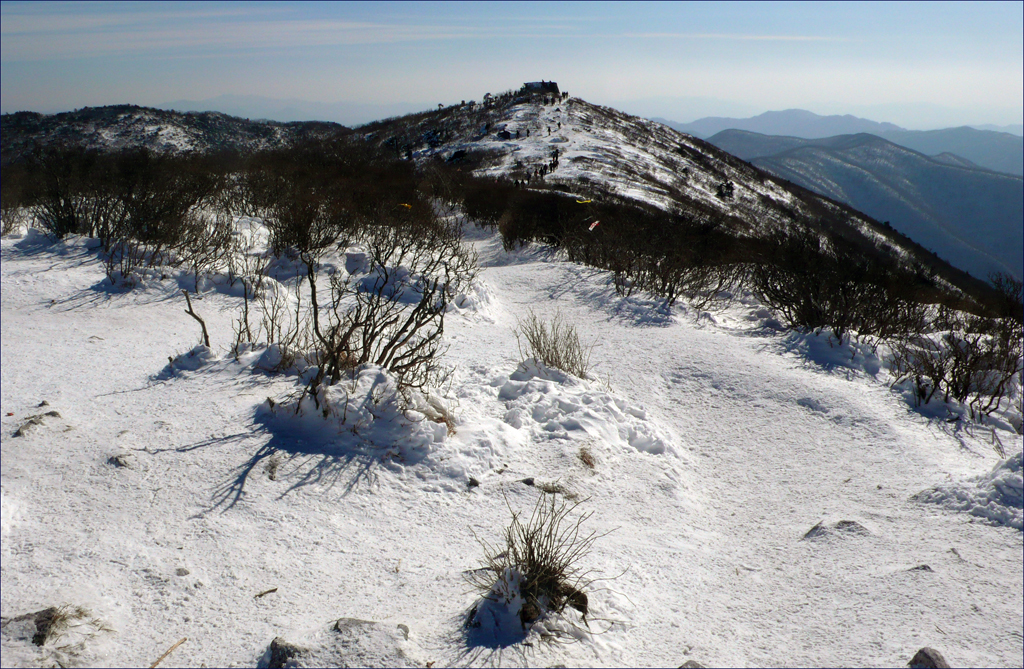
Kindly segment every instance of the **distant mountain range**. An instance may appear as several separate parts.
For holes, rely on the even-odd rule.
[[[1017,175],[1024,175],[1024,137],[1008,132],[964,127],[924,131],[907,130],[890,123],[882,123],[852,116],[821,116],[805,110],[792,109],[783,111],[769,112],[746,119],[711,117],[684,124],[660,119],[653,119],[677,130],[705,139],[725,130],[734,129],[769,135],[808,139],[816,139],[860,133],[868,133],[882,137],[892,142],[928,155],[951,153],[967,159],[981,167]],[[1006,126],[1010,129],[1020,126]]]
[[[848,115],[821,116],[805,110],[791,109],[782,111],[771,111],[749,118],[706,117],[690,123],[679,123],[662,119],[653,119],[677,130],[705,139],[724,130],[735,129],[770,135],[776,135],[812,139],[844,134],[851,134],[865,132],[876,134],[888,131],[899,131],[904,129],[892,123],[881,123]]]
[[[874,135],[864,133],[816,139],[766,135],[739,130],[725,130],[706,141],[780,177],[851,206],[895,228],[980,278],[994,271],[1008,272],[1019,278],[1024,277],[1024,178],[984,169],[959,155],[946,153],[931,157]],[[983,130],[954,129],[911,134],[913,141],[937,139],[928,148],[938,146],[946,132],[968,137]]]
[[[925,131],[898,130],[881,133],[880,136],[892,142],[927,155],[936,155],[944,153],[952,153],[967,159],[984,168],[1016,175],[1024,175],[1024,137],[1015,136],[1008,133],[965,127]]]
[[[1024,124],[1005,125],[1001,126],[992,124],[983,124],[967,126],[980,130],[986,130],[1009,133],[1020,136],[1024,136]]]

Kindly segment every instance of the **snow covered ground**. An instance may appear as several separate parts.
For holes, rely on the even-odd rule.
[[[279,407],[298,388],[296,376],[267,374],[254,353],[234,360],[228,353],[240,298],[211,289],[193,304],[210,329],[213,356],[190,365],[168,365],[168,358],[193,350],[199,334],[174,279],[155,278],[129,292],[111,290],[91,245],[79,239],[51,245],[34,235],[2,241],[2,364],[2,664],[147,666],[185,637],[160,666],[266,666],[275,637],[308,650],[291,660],[314,664],[677,666],[690,659],[707,666],[903,666],[922,645],[939,649],[952,666],[1021,666],[1024,640],[1019,434],[997,433],[1011,459],[1000,462],[988,430],[968,430],[912,411],[868,352],[849,350],[849,365],[821,339],[779,332],[758,305],[741,300],[720,313],[698,314],[639,298],[617,298],[607,273],[562,261],[544,247],[505,253],[496,236],[472,233],[482,264],[478,297],[446,320],[447,363],[454,366],[455,433],[427,421],[408,426],[424,439],[392,449],[348,419],[320,422],[276,416],[266,398]],[[510,647],[466,633],[462,623],[477,598],[465,574],[484,565],[480,540],[495,544],[510,520],[509,508],[528,514],[545,489],[581,502],[588,527],[600,535],[583,566],[592,570],[586,632],[546,642],[537,630]],[[562,313],[594,347],[592,379],[578,379],[520,361],[513,329],[530,308],[543,319]],[[62,634],[36,647],[24,615],[64,604],[85,609]],[[363,409],[394,428],[402,417],[383,402]]]

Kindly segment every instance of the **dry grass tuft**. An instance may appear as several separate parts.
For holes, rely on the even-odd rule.
[[[594,470],[596,466],[596,461],[589,447],[585,446],[581,446],[578,453],[578,457],[581,462],[590,469]]]
[[[42,646],[49,644],[56,645],[57,641],[67,636],[79,637],[79,646],[83,640],[97,636],[101,632],[108,632],[113,631],[85,608],[69,604],[65,604],[58,607],[52,607],[38,613],[35,618],[36,632],[32,640],[35,645]],[[68,650],[77,644],[71,642],[57,648]]]
[[[547,494],[552,495],[559,494],[568,500],[574,502],[578,501],[578,494],[565,486],[559,482],[554,482],[540,483],[536,485],[538,489]]]
[[[504,543],[500,550],[484,543],[486,568],[470,572],[470,581],[486,598],[491,594],[496,578],[513,570],[521,576],[520,594],[524,603],[520,612],[520,620],[525,628],[549,612],[562,613],[567,606],[578,610],[585,618],[588,610],[587,597],[583,590],[590,584],[589,571],[582,568],[580,564],[590,551],[598,536],[595,532],[584,533],[581,527],[593,512],[581,514],[575,519],[570,518],[581,502],[568,503],[551,495],[542,495],[529,518],[524,522],[518,512],[512,512],[512,521],[504,534]]]
[[[522,359],[533,358],[550,368],[554,368],[581,378],[586,378],[591,367],[590,356],[594,345],[587,347],[582,345],[575,327],[565,321],[561,313],[557,313],[550,323],[542,320],[531,310],[525,319],[517,321],[518,327],[514,330]],[[524,351],[523,340],[526,344]]]

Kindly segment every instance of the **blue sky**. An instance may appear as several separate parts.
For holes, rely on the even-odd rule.
[[[525,80],[552,79],[574,95],[631,112],[686,122],[708,115],[746,116],[770,110],[802,108],[821,113],[850,113],[917,129],[969,123],[1017,124],[1024,115],[1024,3],[593,3],[5,3],[0,4],[0,106],[4,112],[23,110],[52,111],[126,102],[145,105],[219,98],[256,117],[270,103],[252,97],[288,100],[294,114],[335,115],[332,119],[355,124],[389,112],[427,108],[517,87]]]

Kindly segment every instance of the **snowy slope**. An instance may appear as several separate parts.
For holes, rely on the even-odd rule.
[[[553,150],[558,152],[558,166],[536,182],[553,186],[560,185],[579,195],[608,195],[648,202],[667,210],[686,202],[739,216],[749,227],[772,223],[785,224],[777,205],[793,205],[793,195],[776,183],[762,183],[755,169],[706,143],[649,120],[631,116],[575,98],[545,104],[540,98],[514,99],[506,102],[462,106],[375,124],[361,130],[369,140],[397,139],[398,143],[412,145],[414,158],[423,162],[437,156],[449,159],[459,150],[483,160],[477,175],[526,179],[529,173],[550,163]],[[727,202],[715,196],[719,185],[731,179],[737,187],[733,199]],[[504,130],[512,136],[507,140],[499,136]],[[763,206],[762,199],[766,199],[774,205]]]
[[[483,264],[477,292],[446,322],[447,362],[454,366],[455,432],[433,432],[429,458],[397,457],[326,422],[267,419],[266,397],[279,404],[298,388],[296,377],[261,372],[256,354],[233,359],[227,351],[240,300],[215,281],[195,305],[210,327],[214,356],[203,365],[171,371],[167,358],[194,348],[199,328],[186,314],[176,279],[155,277],[129,293],[110,290],[91,244],[79,239],[51,245],[36,235],[2,240],[0,403],[2,407],[2,649],[4,666],[83,665],[147,666],[185,637],[161,666],[266,666],[275,637],[305,648],[305,664],[673,666],[692,659],[708,666],[902,666],[922,646],[936,647],[953,666],[1021,666],[1024,599],[1021,530],[919,497],[923,491],[1019,483],[1019,468],[999,468],[989,432],[969,432],[909,410],[869,351],[831,350],[825,341],[777,332],[759,305],[742,299],[720,313],[665,312],[657,302],[616,297],[608,274],[563,261],[544,247],[502,252],[500,238],[469,230]],[[534,634],[511,647],[489,645],[463,631],[462,621],[475,600],[464,574],[483,565],[479,540],[495,543],[514,510],[528,513],[544,488],[581,500],[599,537],[585,565],[598,580],[589,590],[589,632],[551,643]],[[521,364],[512,329],[529,308],[545,319],[561,312],[593,343],[594,377],[579,379]],[[40,647],[31,644],[18,617],[65,603],[89,609],[79,626]],[[1021,452],[1021,437],[1000,429],[998,437],[1011,455]],[[593,469],[579,458],[581,447],[593,454]]]

